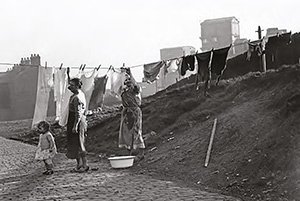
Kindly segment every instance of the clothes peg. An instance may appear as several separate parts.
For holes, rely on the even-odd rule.
[[[70,67],[67,67],[67,71],[66,71],[68,79],[68,83],[70,80]]]
[[[113,66],[111,65],[109,68],[115,72],[116,72]]]
[[[108,74],[109,71],[112,70],[115,72],[112,65],[111,64],[107,71],[105,75]]]
[[[59,70],[61,70],[63,65],[63,64],[62,62],[59,68]]]
[[[100,68],[101,66],[101,64],[96,68],[97,72]]]
[[[81,64],[79,68],[79,71],[81,71],[83,64]]]
[[[47,60],[45,63],[45,68],[47,68]]]
[[[81,70],[84,71],[84,70],[86,66],[86,64],[84,64]]]

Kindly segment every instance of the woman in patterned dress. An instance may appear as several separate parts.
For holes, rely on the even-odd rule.
[[[84,93],[81,91],[82,81],[78,78],[74,78],[69,81],[68,89],[74,94],[70,97],[69,104],[69,110],[67,126],[67,154],[66,154],[69,159],[76,159],[77,163],[76,168],[71,171],[80,172],[84,172],[89,170],[89,166],[87,164],[85,144],[85,140],[87,128],[86,117],[85,112],[86,114],[86,101]]]
[[[145,149],[144,141],[142,137],[142,112],[140,107],[141,105],[141,92],[140,88],[133,78],[129,68],[125,70],[125,77],[124,86],[121,95],[123,108],[121,116],[121,121],[119,135],[119,148],[125,148],[130,150],[130,156],[134,150],[139,149]],[[143,152],[142,157],[143,159]]]

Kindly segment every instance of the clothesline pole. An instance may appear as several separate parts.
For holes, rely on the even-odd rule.
[[[266,72],[266,58],[265,53],[264,46],[262,46],[262,53],[260,57],[260,64],[262,71],[262,72]],[[261,40],[262,38],[262,31],[265,31],[263,30],[262,30],[260,26],[258,26],[258,30],[254,32],[257,32],[258,34],[258,39]]]

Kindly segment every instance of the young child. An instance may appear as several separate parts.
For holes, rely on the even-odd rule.
[[[42,121],[38,123],[37,128],[38,132],[40,133],[38,146],[37,149],[35,156],[35,159],[39,161],[43,161],[45,165],[46,169],[46,171],[42,173],[44,174],[47,175],[53,174],[53,164],[52,159],[55,155],[57,152],[56,146],[55,143],[54,138],[50,131],[50,125],[49,123],[45,121]]]

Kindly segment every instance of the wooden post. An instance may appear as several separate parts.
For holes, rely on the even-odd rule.
[[[258,26],[258,30],[254,32],[257,32],[258,34],[258,39],[261,39],[262,37],[261,33],[262,33],[263,30],[262,30],[260,26]]]
[[[261,56],[262,67],[262,71],[265,72],[267,71],[266,64],[266,55],[264,49],[261,51],[263,52]]]
[[[262,72],[266,72],[266,59],[265,55],[264,51],[265,52],[263,48],[262,51],[262,55],[260,57],[260,63]],[[256,31],[258,34],[258,38],[259,40],[262,39],[262,31],[265,31],[263,30],[262,30],[260,26],[258,26],[258,30]]]
[[[212,131],[209,144],[207,152],[205,161],[205,165],[203,166],[207,167],[209,162],[210,155],[212,147],[214,136],[216,130],[217,118],[215,118]]]

